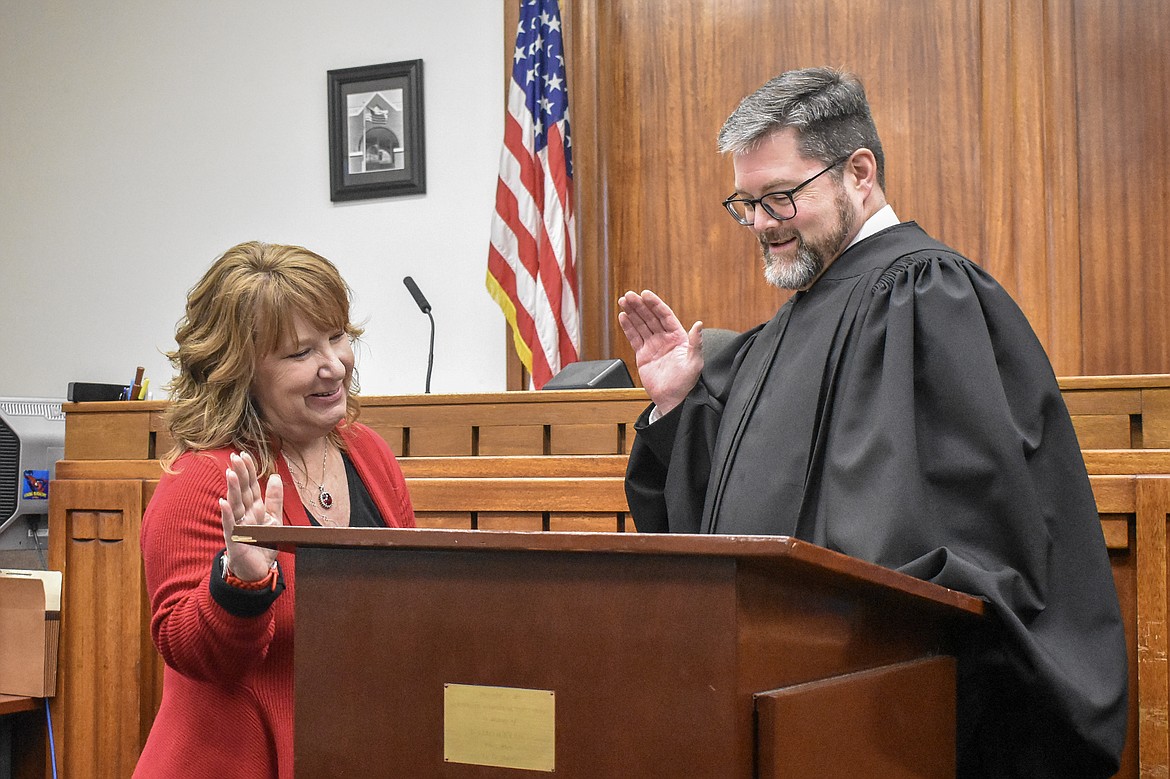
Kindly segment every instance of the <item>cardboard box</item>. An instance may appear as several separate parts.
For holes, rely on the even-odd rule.
[[[32,571],[0,569],[0,694],[40,697],[52,697],[55,693],[57,658],[60,628],[61,573],[56,571]]]

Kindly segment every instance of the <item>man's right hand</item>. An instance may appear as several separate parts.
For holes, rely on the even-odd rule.
[[[697,322],[687,331],[667,304],[651,291],[645,289],[640,295],[630,290],[618,299],[620,326],[635,351],[636,363],[642,384],[660,415],[664,415],[681,403],[696,383],[704,364],[701,349],[703,322]]]

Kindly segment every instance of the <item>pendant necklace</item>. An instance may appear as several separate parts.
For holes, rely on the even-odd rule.
[[[320,483],[316,483],[312,481],[308,474],[307,468],[305,469],[305,477],[307,481],[317,487],[317,502],[320,507],[325,510],[332,508],[334,501],[333,497],[324,484],[328,454],[330,448],[327,441],[324,451],[322,466],[322,474]],[[308,487],[297,483],[298,487],[303,490]]]

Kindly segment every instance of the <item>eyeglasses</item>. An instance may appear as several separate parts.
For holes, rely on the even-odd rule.
[[[767,193],[758,198],[738,198],[733,195],[723,201],[723,205],[733,218],[742,225],[748,226],[754,224],[756,204],[760,205],[769,216],[778,221],[786,221],[796,216],[797,209],[794,197],[797,193],[828,171],[848,160],[852,153],[838,159],[822,170],[793,188],[788,190]]]

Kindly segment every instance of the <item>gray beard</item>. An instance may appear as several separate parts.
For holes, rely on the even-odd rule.
[[[819,275],[824,267],[823,259],[816,250],[809,248],[801,238],[794,261],[787,263],[774,259],[765,249],[764,256],[764,269],[765,281],[775,287],[786,290],[796,290],[808,287]]]
[[[848,199],[842,189],[835,200],[839,220],[837,229],[820,241],[806,242],[804,235],[799,235],[796,256],[791,262],[786,263],[771,255],[761,239],[765,280],[776,288],[787,290],[799,290],[808,288],[819,276],[828,264],[843,250],[846,239],[852,232],[857,218]]]

